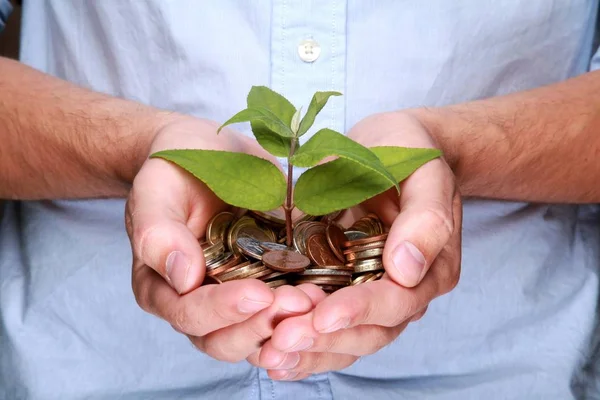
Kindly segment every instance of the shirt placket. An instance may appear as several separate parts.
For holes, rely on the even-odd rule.
[[[271,38],[271,66],[270,87],[285,96],[297,107],[302,107],[305,112],[315,91],[334,91],[345,92],[346,74],[346,24],[347,0],[273,0]],[[332,391],[327,374],[314,375],[301,382],[272,381],[263,370],[259,370],[260,399],[332,399]],[[341,96],[331,98],[316,120],[309,132],[301,138],[300,143],[304,143],[321,128],[329,128],[345,134],[345,97]],[[285,169],[286,159],[280,159]]]
[[[306,110],[315,91],[338,91],[344,93],[346,78],[346,1],[336,0],[274,0],[272,16],[271,47],[271,87],[290,99],[294,105],[301,106]],[[317,118],[312,129],[301,140],[302,144],[318,130],[325,127],[345,133],[345,100],[342,96],[332,98]]]

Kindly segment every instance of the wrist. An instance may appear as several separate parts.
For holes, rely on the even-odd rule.
[[[156,137],[167,127],[179,121],[191,118],[174,112],[156,109],[142,105],[138,105],[136,110],[128,116],[130,123],[125,125],[128,132],[124,133],[130,138],[129,145],[121,148],[121,152],[118,160],[116,160],[115,175],[122,185],[128,188],[131,186],[135,177],[150,154],[152,145]]]
[[[429,133],[443,153],[443,157],[454,172],[459,168],[460,160],[460,150],[463,144],[460,141],[462,136],[455,134],[451,134],[446,128],[451,122],[446,112],[439,108],[420,107],[403,111],[416,118],[425,129]]]

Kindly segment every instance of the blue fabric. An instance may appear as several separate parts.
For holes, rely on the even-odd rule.
[[[122,200],[9,203],[0,227],[0,398],[5,399],[395,399],[561,399],[597,397],[589,356],[597,302],[600,235],[597,210],[587,207],[492,201],[466,201],[464,208],[463,268],[461,281],[453,292],[434,301],[423,319],[413,324],[393,344],[341,372],[315,376],[303,382],[275,382],[246,363],[228,364],[215,361],[195,351],[185,337],[173,331],[168,324],[138,309],[130,287],[131,254],[124,228]],[[24,5],[22,61],[41,70],[92,89],[222,122],[243,107],[250,86],[266,84],[305,108],[315,90],[340,90],[345,96],[332,99],[311,131],[327,126],[344,132],[369,114],[421,105],[438,106],[508,93],[557,82],[589,70],[597,5],[595,0],[548,1],[544,0],[433,0],[413,1],[307,0],[215,1],[105,0],[101,1],[27,0]],[[297,54],[298,42],[311,37],[321,45],[321,56],[313,63],[304,63]]]
[[[10,14],[12,10],[12,6],[9,0],[0,0],[0,32],[2,31],[5,25],[9,15]]]

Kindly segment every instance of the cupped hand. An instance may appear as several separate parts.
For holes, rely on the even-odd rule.
[[[461,245],[462,204],[453,173],[444,159],[440,158],[426,163],[401,184],[401,196],[393,189],[371,199],[362,205],[365,211],[375,212],[389,229],[383,260],[386,273],[381,280],[341,289],[328,296],[318,293],[318,289],[303,289],[316,305],[310,313],[285,319],[275,329],[270,340],[247,360],[267,370],[273,379],[299,380],[312,374],[346,368],[362,356],[374,353],[390,343],[412,322],[421,318],[432,300],[450,291],[457,285],[460,273]],[[350,137],[366,146],[438,147],[434,139],[420,121],[411,115],[403,113],[386,113],[370,117],[357,124],[349,133]]]
[[[159,158],[146,159],[135,179],[127,201],[125,219],[133,254],[132,286],[137,301],[141,308],[167,321],[178,331],[186,334],[198,349],[219,360],[238,361],[257,351],[272,332],[273,323],[286,316],[302,314],[312,309],[311,299],[300,289],[288,286],[273,291],[263,282],[256,280],[244,280],[215,285],[201,285],[205,274],[205,261],[198,239],[204,236],[207,223],[215,214],[228,208],[208,187],[178,166]],[[218,124],[207,121],[183,117],[164,126],[157,134],[151,146],[150,153],[168,149],[199,149],[224,150],[252,154],[269,160],[277,165],[277,160],[261,148],[254,140],[226,129],[217,135]]]

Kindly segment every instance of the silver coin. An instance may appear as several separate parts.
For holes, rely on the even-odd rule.
[[[368,236],[365,232],[359,231],[345,231],[344,233],[345,235],[348,239],[350,241],[367,238]]]
[[[286,245],[278,243],[270,242],[261,242],[260,245],[261,248],[266,251],[287,250],[291,250]]]
[[[206,261],[206,267],[210,269],[212,269],[218,267],[218,265],[222,265],[222,261],[226,259],[231,253],[223,253],[219,255],[219,256],[212,259]]]
[[[244,254],[248,256],[257,260],[261,260],[264,252],[263,248],[259,245],[262,243],[258,240],[250,237],[241,237],[236,240],[236,244],[239,250]]]
[[[352,272],[345,270],[339,270],[319,268],[313,269],[307,269],[297,275],[306,276],[352,276]]]

